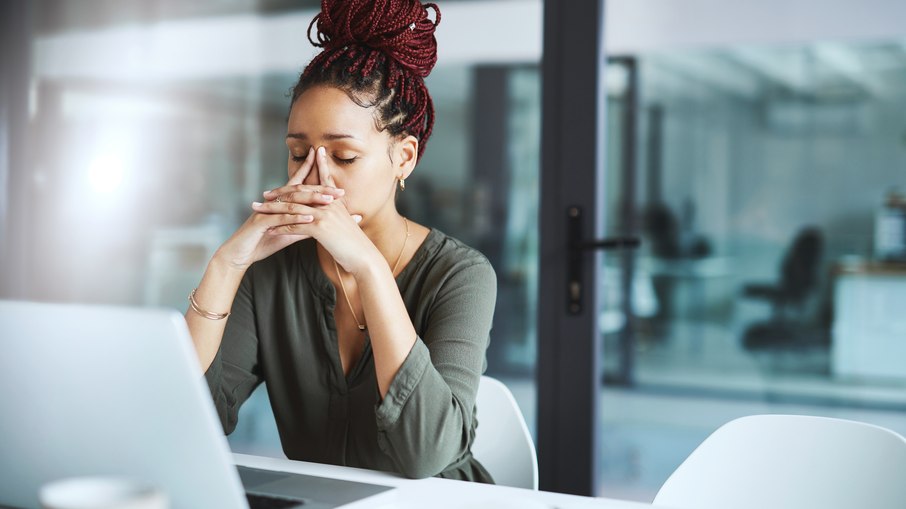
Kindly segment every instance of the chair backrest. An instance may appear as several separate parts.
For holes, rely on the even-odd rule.
[[[906,507],[906,439],[891,430],[855,421],[809,416],[779,415],[756,415],[736,419],[719,428],[698,447],[664,483],[654,500],[655,505],[680,509],[807,509],[812,508],[831,509],[856,508],[889,509]]]
[[[821,260],[824,242],[821,230],[815,227],[806,227],[798,232],[783,259],[781,266],[781,286],[785,299],[795,304],[800,302],[807,298],[818,286],[821,270]]]
[[[471,448],[474,457],[488,470],[497,484],[538,490],[538,468],[536,452],[534,444],[521,412],[510,390],[501,382],[491,377],[481,376],[476,402],[476,408],[478,424],[474,441]]]

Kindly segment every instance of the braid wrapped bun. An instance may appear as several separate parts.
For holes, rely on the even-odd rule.
[[[320,12],[308,26],[308,38],[313,45],[324,49],[306,67],[293,91],[293,102],[309,87],[320,84],[335,86],[347,92],[352,99],[364,107],[375,107],[379,130],[388,130],[393,135],[413,135],[419,140],[418,158],[422,156],[428,139],[433,131],[434,106],[424,82],[437,62],[437,42],[434,34],[442,15],[434,3],[422,4],[417,0],[322,0]],[[435,12],[434,21],[429,18],[429,8]]]
[[[382,51],[405,68],[423,78],[429,75],[437,60],[437,44],[434,34],[441,17],[439,9],[433,2],[424,5],[414,0],[321,0],[322,10],[312,21],[308,29],[308,39],[314,46],[330,50],[357,44]],[[428,8],[435,11],[435,21],[431,21],[428,16]],[[312,38],[312,29],[317,26],[316,37]]]

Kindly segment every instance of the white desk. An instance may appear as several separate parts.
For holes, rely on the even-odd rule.
[[[655,507],[649,504],[602,498],[585,497],[435,478],[413,480],[386,473],[361,469],[239,454],[234,454],[235,464],[256,468],[282,471],[389,486],[397,488],[345,506],[346,509],[425,509],[555,509],[651,509]]]
[[[838,267],[834,288],[834,317],[832,351],[832,366],[834,375],[866,379],[879,378],[902,381],[906,379],[906,365],[903,361],[906,356],[906,316],[903,311],[903,303],[906,299],[906,264],[865,263],[858,265]]]

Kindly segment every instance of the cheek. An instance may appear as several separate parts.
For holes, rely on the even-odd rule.
[[[287,177],[288,179],[292,177],[298,167],[298,164],[294,161],[293,161],[291,156],[287,158]]]
[[[360,167],[354,170],[340,171],[334,173],[334,180],[338,187],[345,189],[346,193],[347,204],[364,209],[370,209],[381,206],[385,202],[392,199],[394,187],[397,182],[389,170],[383,166]]]

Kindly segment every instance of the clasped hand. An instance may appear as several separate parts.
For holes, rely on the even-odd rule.
[[[335,187],[330,173],[325,149],[311,149],[300,167],[284,186],[264,193],[265,203],[254,202],[252,207],[254,211],[248,219],[219,249],[218,255],[226,259],[231,266],[242,269],[300,240],[314,237],[347,272],[356,273],[363,254],[374,246],[357,224],[361,217],[349,213],[344,200],[345,191]],[[320,185],[309,185],[303,184],[311,171],[318,171]]]

